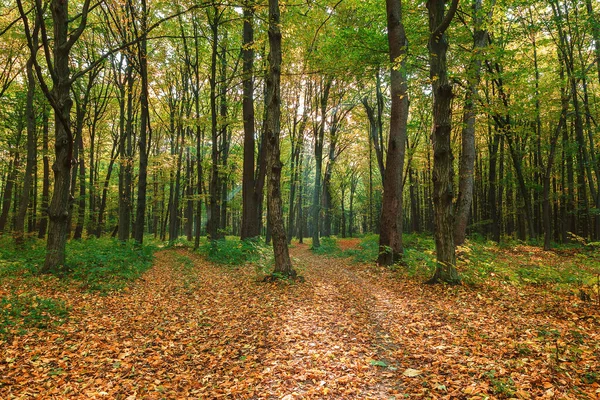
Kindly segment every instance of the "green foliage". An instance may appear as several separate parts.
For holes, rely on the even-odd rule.
[[[320,246],[318,247],[311,246],[311,249],[314,254],[335,257],[343,256],[340,248],[335,237],[322,237],[320,240]]]
[[[200,246],[199,252],[204,255],[212,262],[218,264],[232,266],[241,266],[247,263],[254,263],[258,265],[268,264],[270,259],[270,253],[269,248],[265,243],[263,239],[259,238],[240,240],[236,238],[224,239],[209,241]]]
[[[12,333],[23,334],[30,328],[35,328],[44,329],[64,323],[68,315],[68,310],[63,301],[48,298],[38,297],[37,295],[29,293],[24,293],[19,295],[14,294],[0,298],[0,338],[4,338],[8,336]]]
[[[128,283],[136,279],[151,266],[154,247],[145,245],[141,246],[132,242],[120,242],[115,239],[107,238],[91,238],[86,240],[70,241],[67,245],[66,254],[65,275],[61,278],[70,279],[81,284],[83,288],[94,291],[107,292],[124,288]],[[12,240],[6,238],[1,241],[2,246],[0,250],[0,277],[31,277],[37,273],[44,261],[45,251],[45,246],[43,242],[38,240],[27,241],[22,249],[15,248]]]
[[[344,251],[343,255],[347,257],[352,257],[355,262],[362,263],[369,262],[373,262],[377,259],[379,252],[379,235],[373,234],[368,234],[364,236],[359,245],[359,249],[349,249]]]
[[[45,253],[45,242],[32,239],[27,240],[20,249],[16,247],[13,239],[9,236],[5,236],[0,239],[0,278],[5,277],[15,277],[19,276],[24,277],[36,274],[40,266],[44,259]]]
[[[105,292],[122,289],[130,282],[135,280],[152,265],[154,247],[141,245],[131,242],[121,242],[114,239],[92,239],[82,241],[71,241],[67,247],[67,261],[66,265],[71,278],[82,283],[84,287],[90,290]]]

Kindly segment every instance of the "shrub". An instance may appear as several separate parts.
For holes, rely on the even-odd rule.
[[[115,239],[97,239],[93,238],[82,241],[71,241],[67,247],[67,260],[66,265],[68,272],[68,277],[83,283],[84,287],[90,290],[97,290],[103,292],[122,289],[130,282],[135,280],[152,265],[154,247],[142,245],[132,242],[121,242]]]
[[[244,240],[234,239],[224,239],[208,241],[200,246],[199,252],[208,258],[208,260],[217,264],[232,266],[240,266],[249,263],[254,263],[263,262],[269,259],[269,248],[261,238],[253,238]]]
[[[311,246],[311,249],[314,254],[330,256],[334,257],[342,255],[341,249],[339,247],[336,237],[322,237],[320,240],[320,246],[318,247]]]

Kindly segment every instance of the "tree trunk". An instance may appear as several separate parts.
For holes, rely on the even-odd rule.
[[[242,240],[260,235],[260,217],[258,213],[259,208],[257,204],[255,170],[255,137],[254,86],[254,31],[253,26],[254,10],[249,0],[244,3],[243,44],[242,50],[243,68],[243,94],[242,105],[244,136],[242,194],[242,223],[240,236]]]
[[[312,209],[313,230],[312,237],[313,242],[312,245],[314,249],[320,247],[319,239],[320,233],[321,202],[323,149],[326,118],[327,106],[330,91],[332,84],[332,78],[326,78],[327,80],[323,84],[320,100],[320,114],[321,120],[319,125],[315,132],[315,178]]]
[[[23,178],[23,185],[17,213],[15,220],[14,235],[16,243],[19,247],[24,244],[25,222],[26,216],[30,201],[30,197],[32,184],[34,167],[37,161],[36,156],[37,145],[36,144],[36,117],[34,108],[35,82],[33,67],[33,60],[30,58],[27,62],[26,68],[27,82],[27,93],[25,115],[27,122],[27,153],[25,174]]]
[[[220,219],[221,215],[221,178],[220,180],[219,136],[217,106],[217,67],[218,45],[218,31],[220,15],[219,11],[215,6],[213,19],[210,23],[212,34],[211,65],[210,76],[210,101],[211,123],[211,133],[212,147],[211,158],[212,162],[209,189],[209,213],[207,229],[208,236],[210,240],[215,240],[223,238],[223,234],[220,229],[221,223]]]
[[[280,85],[281,63],[282,56],[281,49],[280,15],[278,0],[269,0],[269,28],[268,32],[270,48],[269,61],[269,73],[266,81],[268,98],[267,107],[267,132],[266,130],[268,169],[268,219],[270,224],[275,260],[274,276],[280,276],[294,278],[297,272],[292,268],[283,221],[282,203],[280,187],[280,181],[282,166],[279,147],[280,137],[280,108],[281,104]]]
[[[378,261],[379,265],[391,265],[401,259],[403,252],[402,234],[403,222],[403,177],[408,111],[409,103],[408,99],[407,78],[404,59],[407,51],[407,41],[402,20],[401,2],[397,0],[386,0],[389,53],[391,68],[391,108],[390,125],[385,172],[383,183],[383,195],[380,228],[379,253]]]
[[[456,11],[458,0],[453,0],[449,10],[445,14],[445,0],[428,0],[427,5],[429,17],[429,29],[431,33],[429,40],[430,68],[430,78],[432,83],[433,101],[433,126],[432,139],[434,151],[433,181],[434,187],[433,192],[436,252],[437,262],[435,274],[428,282],[432,283],[443,282],[451,284],[459,283],[460,279],[455,267],[456,263],[453,232],[454,218],[452,209],[453,193],[453,158],[451,146],[451,114],[452,86],[448,79],[446,60],[446,54],[448,45],[445,33]]]
[[[454,242],[457,246],[463,244],[466,236],[466,229],[468,224],[473,196],[474,174],[474,167],[476,151],[475,140],[475,131],[476,113],[474,107],[478,94],[478,88],[480,81],[482,60],[480,54],[481,50],[488,44],[487,32],[481,28],[482,24],[481,12],[482,0],[473,0],[473,17],[474,23],[473,48],[467,72],[468,85],[465,96],[465,102],[463,110],[462,145],[459,172],[459,191],[456,204],[457,208],[454,229]]]
[[[148,13],[146,0],[141,0],[141,24],[142,38],[139,44],[138,51],[138,56],[141,82],[140,105],[141,105],[140,118],[139,157],[139,165],[137,195],[136,215],[134,233],[134,238],[137,243],[142,243],[143,239],[145,224],[145,217],[147,197],[147,179],[148,157],[148,150],[151,145],[148,133],[150,125],[149,121],[148,76],[147,47],[147,25]]]
[[[50,185],[50,171],[48,142],[49,130],[48,111],[45,107],[42,112],[42,127],[43,131],[42,138],[42,153],[43,167],[42,190],[41,206],[42,216],[39,225],[38,238],[43,239],[46,235],[48,224],[49,191]]]
[[[127,87],[126,94],[121,88],[121,105],[120,120],[121,135],[119,181],[119,210],[118,239],[121,241],[127,241],[130,237],[131,213],[133,162],[133,92],[134,83],[133,68],[129,62],[126,68],[126,81]]]

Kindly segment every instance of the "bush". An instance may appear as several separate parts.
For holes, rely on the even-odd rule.
[[[349,249],[343,252],[343,255],[347,257],[352,257],[355,262],[363,263],[366,262],[374,262],[377,260],[379,253],[379,236],[375,234],[368,234],[364,236],[359,245],[359,249]]]
[[[314,254],[330,256],[334,257],[337,256],[341,256],[342,254],[341,250],[338,245],[336,237],[321,237],[320,240],[320,246],[318,247],[311,246],[311,249]]]
[[[263,262],[269,258],[269,248],[261,237],[243,240],[235,239],[224,239],[208,241],[200,246],[199,252],[205,256],[212,262],[218,264],[232,266],[240,266],[249,263],[256,263]]]
[[[130,282],[135,280],[152,265],[154,247],[142,245],[132,242],[121,242],[115,239],[93,239],[80,241],[71,241],[67,247],[67,260],[66,265],[69,277],[77,281],[82,282],[84,287],[90,290],[97,290],[103,292],[122,289]]]

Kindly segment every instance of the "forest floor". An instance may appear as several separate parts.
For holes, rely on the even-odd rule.
[[[154,266],[138,280],[120,292],[103,295],[61,285],[57,278],[46,278],[34,284],[14,281],[0,284],[0,296],[14,289],[64,301],[70,312],[64,324],[29,331],[0,340],[0,398],[51,398],[174,399],[194,398],[273,399],[320,398],[343,399],[454,398],[521,398],[600,399],[600,306],[564,292],[540,286],[492,283],[476,286],[429,286],[384,268],[313,254],[307,245],[295,244],[290,251],[305,283],[261,283],[253,266],[220,267],[183,248],[157,251]],[[343,248],[357,246],[356,240],[339,240]]]

